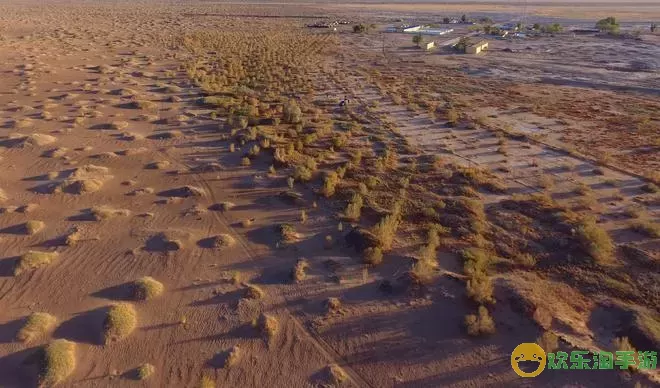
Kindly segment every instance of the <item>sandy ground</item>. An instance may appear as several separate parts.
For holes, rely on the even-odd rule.
[[[407,268],[414,236],[403,236],[382,267],[367,269],[356,260],[354,251],[338,243],[322,250],[323,240],[343,241],[335,216],[342,205],[314,196],[311,185],[301,189],[306,202],[319,201],[319,207],[306,206],[310,219],[297,225],[301,240],[294,247],[280,248],[272,225],[297,221],[301,208],[282,202],[277,195],[286,188],[287,173],[266,174],[270,160],[260,159],[249,167],[240,167],[242,152],[230,152],[223,117],[214,117],[197,100],[203,95],[182,70],[182,53],[163,48],[169,36],[204,28],[233,28],[256,15],[316,15],[327,7],[316,4],[307,7],[224,5],[149,6],[96,6],[87,4],[48,7],[2,5],[0,48],[0,154],[2,198],[0,220],[0,387],[33,386],[33,376],[23,374],[22,366],[40,346],[61,337],[77,343],[76,368],[61,386],[97,387],[106,386],[194,387],[207,375],[221,386],[271,387],[344,386],[377,387],[530,386],[510,369],[509,352],[519,343],[535,340],[541,329],[510,303],[512,289],[542,300],[537,285],[545,285],[555,296],[577,291],[542,274],[520,271],[496,275],[498,305],[492,309],[499,333],[488,338],[468,338],[461,322],[475,307],[466,300],[464,283],[452,276],[441,276],[422,297],[384,295],[377,286],[381,280],[395,277]],[[507,195],[484,195],[484,203],[495,204],[514,193],[536,192],[538,177],[550,173],[556,181],[550,194],[571,201],[575,184],[584,183],[594,190],[595,210],[617,243],[632,243],[657,257],[658,241],[628,231],[619,213],[632,204],[644,203],[648,219],[658,221],[660,209],[640,187],[646,182],[623,168],[592,173],[600,165],[588,158],[574,157],[541,142],[509,140],[507,158],[498,153],[496,139],[486,127],[473,131],[456,130],[383,97],[362,69],[380,60],[368,41],[345,33],[334,57],[317,70],[312,99],[325,95],[350,95],[361,108],[378,103],[367,129],[380,132],[383,121],[393,122],[422,155],[439,155],[467,165],[478,165],[498,173],[506,184]],[[599,348],[614,332],[592,315],[596,302],[579,293],[558,314],[554,331],[563,338],[562,347]],[[136,303],[138,326],[126,339],[105,345],[102,341],[103,320],[109,305],[130,299],[130,283],[143,276],[151,276],[164,284],[165,293],[157,298]],[[574,371],[542,374],[533,386],[631,386],[646,376],[628,373]],[[58,318],[56,327],[27,344],[16,340],[17,333],[31,312],[47,312]],[[20,274],[14,272],[20,256],[30,250],[60,253],[50,265]],[[263,312],[279,319],[279,331],[274,338],[266,342],[252,324]],[[456,253],[448,249],[439,251],[440,272],[461,272]],[[290,271],[300,257],[307,258],[310,267],[305,281],[291,284]],[[145,362],[154,365],[156,373],[147,381],[134,380],[132,370]],[[484,110],[482,114],[503,116],[498,123],[534,121],[534,117]],[[347,376],[342,383],[331,381],[326,370],[329,364],[341,364]],[[230,235],[236,242],[230,247],[210,247],[210,240],[217,235]],[[266,295],[261,299],[245,298],[247,283],[258,285]],[[300,25],[302,21],[256,21],[273,29]],[[226,367],[227,353],[237,344],[241,350],[240,362]],[[329,313],[323,304],[330,297],[340,297],[343,308]],[[46,226],[32,234],[24,232],[23,223],[41,220]],[[93,215],[103,206],[120,212],[104,219]],[[232,14],[236,17],[194,17],[203,13]],[[221,212],[219,203],[233,202],[233,209]],[[66,236],[76,235],[77,244],[66,244]],[[657,309],[656,299],[649,299],[644,306]],[[603,183],[618,180],[616,188]],[[656,282],[651,273],[643,281]],[[332,115],[334,105],[322,114]],[[328,259],[339,267],[328,268]],[[332,78],[339,70],[344,78]],[[606,326],[602,333],[593,326]]]

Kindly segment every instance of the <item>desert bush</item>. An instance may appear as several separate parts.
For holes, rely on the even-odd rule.
[[[335,172],[331,172],[325,176],[323,186],[320,192],[327,198],[332,197],[335,193],[336,187],[340,180],[339,175]]]
[[[377,238],[379,240],[383,250],[387,251],[391,249],[395,239],[397,230],[400,223],[399,214],[392,214],[382,218],[379,222],[373,229],[373,233]]]
[[[100,206],[96,207],[93,207],[90,212],[95,220],[98,221],[109,219],[119,216],[129,216],[131,212],[125,209],[116,209],[106,206]]]
[[[577,238],[583,250],[596,262],[602,264],[608,262],[611,258],[615,248],[615,246],[608,233],[596,224],[595,220],[590,218],[583,218],[585,219],[579,220],[576,226]]]
[[[76,364],[75,353],[76,347],[75,343],[64,339],[58,339],[50,343],[40,350],[38,354],[39,368],[39,386],[53,386],[59,384],[69,376],[74,371]]]
[[[630,226],[632,230],[645,235],[651,238],[660,238],[660,224],[651,221],[645,220],[634,222]]]
[[[326,300],[325,305],[328,311],[328,312],[332,312],[337,311],[341,308],[341,302],[339,298],[333,297],[331,297]]]
[[[294,267],[291,272],[291,277],[294,282],[298,282],[303,281],[306,277],[306,271],[309,266],[309,265],[306,259],[299,259]]]
[[[266,341],[270,342],[274,337],[277,333],[279,329],[279,324],[276,318],[272,316],[264,314],[261,314],[259,318],[256,321],[256,326]]]
[[[644,185],[643,185],[641,189],[646,192],[649,193],[656,193],[660,192],[660,189],[656,184],[652,183],[648,183]]]
[[[486,307],[482,306],[479,306],[477,315],[473,314],[465,316],[465,325],[468,335],[473,336],[479,336],[493,334],[495,331],[495,324]]]
[[[494,303],[493,295],[493,285],[491,280],[486,274],[481,273],[470,276],[470,277],[467,281],[466,288],[468,297],[480,304],[490,303]]]
[[[286,123],[295,124],[301,122],[302,118],[302,112],[296,101],[292,99],[284,106],[283,113],[283,118]]]
[[[25,222],[24,227],[25,233],[29,235],[32,235],[37,233],[45,228],[45,223],[41,221],[32,220]]]
[[[313,176],[313,171],[308,168],[308,167],[301,165],[297,165],[294,169],[293,178],[298,181],[302,182],[306,182],[311,180]]]
[[[489,265],[491,260],[488,254],[482,248],[471,247],[461,251],[461,255],[464,262],[464,272],[469,276],[473,276],[479,274],[486,274]]]
[[[14,275],[19,275],[25,272],[43,267],[49,264],[59,256],[59,252],[49,252],[33,251],[29,251],[20,257],[18,262],[14,270]]]
[[[41,312],[36,312],[29,315],[26,322],[17,334],[17,340],[25,342],[30,342],[47,333],[54,327],[57,321],[56,317],[50,314]]]
[[[553,352],[559,347],[558,339],[557,335],[549,331],[545,331],[535,342],[547,353]]]
[[[251,165],[251,161],[250,158],[246,157],[243,157],[241,160],[241,165],[246,167]]]
[[[224,365],[225,368],[230,368],[236,365],[239,361],[241,357],[241,350],[239,346],[240,345],[234,345],[229,351],[225,360]]]
[[[332,384],[339,386],[348,380],[348,376],[344,370],[340,366],[336,364],[332,364],[327,367],[329,377]]]
[[[245,298],[250,299],[260,299],[264,297],[265,296],[265,292],[259,287],[255,285],[250,284],[246,284],[245,297]]]
[[[533,268],[536,264],[536,259],[531,255],[527,253],[524,253],[517,255],[514,259],[516,263],[521,265],[524,267],[529,268]]]
[[[140,380],[145,380],[151,377],[155,372],[155,368],[152,364],[145,363],[138,367],[136,371],[137,373],[137,379]]]
[[[216,388],[216,384],[214,380],[211,377],[207,376],[203,376],[200,381],[199,386],[199,388]]]
[[[383,259],[383,254],[381,248],[377,247],[369,247],[363,251],[362,256],[363,262],[370,265],[378,265],[382,263]]]
[[[161,295],[164,291],[164,287],[162,283],[149,276],[145,276],[135,281],[133,288],[133,297],[137,300],[149,300],[157,297]]]
[[[108,343],[120,340],[125,338],[131,334],[137,325],[137,314],[132,304],[126,303],[120,303],[110,307],[104,321],[104,343],[108,344]]]

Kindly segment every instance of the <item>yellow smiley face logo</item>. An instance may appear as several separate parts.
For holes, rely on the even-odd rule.
[[[544,370],[547,362],[545,351],[540,346],[535,343],[522,343],[515,348],[511,355],[511,365],[516,374],[522,377],[536,377]]]

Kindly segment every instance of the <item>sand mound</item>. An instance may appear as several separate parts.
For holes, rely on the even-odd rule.
[[[90,156],[90,158],[98,159],[103,160],[111,159],[115,159],[119,157],[115,152],[104,152]]]
[[[128,216],[132,213],[126,209],[116,209],[106,206],[98,206],[100,207],[95,207],[89,210],[92,216],[93,216],[94,220],[99,221],[113,218],[121,216]]]
[[[18,262],[14,270],[14,275],[19,275],[25,272],[47,266],[60,255],[56,252],[47,252],[33,251],[29,251],[20,257]]]
[[[144,153],[148,151],[148,148],[144,147],[140,147],[136,148],[132,148],[121,151],[116,152],[120,155],[125,156],[129,156],[136,155]]]
[[[195,167],[190,170],[196,173],[215,172],[223,171],[224,167],[220,164],[215,162],[210,162]]]
[[[179,198],[196,197],[200,197],[205,195],[205,191],[200,188],[192,186],[185,186],[177,188],[163,191],[157,194],[163,197],[175,197]]]
[[[204,248],[217,249],[224,249],[234,247],[237,241],[230,235],[226,234],[219,234],[221,235],[214,236],[200,240],[198,243],[198,245]]]
[[[26,135],[20,134],[10,134],[8,138],[0,142],[0,146],[3,146],[9,148],[25,148],[45,146],[46,145],[51,144],[57,141],[57,138],[49,135],[41,134],[35,134]]]
[[[55,181],[34,188],[33,191],[47,194],[63,192],[77,195],[99,191],[105,182],[113,178],[109,173],[109,168],[89,164],[70,170],[55,174],[51,178]]]
[[[146,241],[144,250],[152,252],[160,252],[177,251],[183,249],[193,239],[192,233],[184,230],[174,229],[170,229],[165,231],[155,233]]]
[[[164,140],[178,138],[183,136],[182,132],[177,130],[173,130],[171,131],[161,132],[148,136],[149,139],[156,140]]]
[[[49,150],[45,151],[42,155],[43,157],[54,158],[59,158],[65,156],[68,151],[69,151],[68,148],[60,147],[61,148],[56,148]]]
[[[155,162],[151,162],[146,165],[145,164],[145,169],[164,169],[170,166],[171,163],[168,161],[157,161]]]
[[[123,132],[119,138],[120,140],[129,141],[136,141],[143,140],[145,137],[143,135],[135,133],[127,132]]]

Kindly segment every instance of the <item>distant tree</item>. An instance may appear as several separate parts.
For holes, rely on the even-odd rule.
[[[450,22],[450,18],[446,17],[443,18],[443,23],[445,24],[449,24]]]
[[[554,23],[550,25],[545,25],[541,27],[541,31],[545,33],[559,33],[563,31],[563,27],[558,23]]]
[[[533,29],[538,31],[539,30],[541,29],[541,25],[539,23],[535,23],[533,26]]]
[[[412,37],[412,42],[416,44],[418,46],[416,47],[421,47],[421,44],[423,40],[421,33],[419,34],[417,34]]]
[[[522,30],[523,26],[523,23],[522,22],[518,22],[516,25],[517,30]]]
[[[369,27],[369,29],[375,30],[377,28],[376,24],[370,24]]]
[[[600,30],[602,32],[615,33],[619,31],[619,26],[620,28],[618,21],[613,17],[607,17],[607,18],[599,20],[596,24],[596,28]]]
[[[479,22],[483,24],[489,24],[487,25],[493,24],[493,20],[489,17],[484,17],[480,19],[479,18]]]
[[[353,32],[356,33],[361,33],[366,32],[367,28],[368,27],[363,24],[353,25]]]
[[[655,32],[657,29],[657,25],[656,23],[652,23],[650,27],[650,29],[651,33],[655,33]]]
[[[494,28],[490,25],[485,25],[484,27],[483,25],[483,30],[485,34],[491,34],[491,33],[493,29]]]
[[[459,40],[459,41],[454,47],[457,51],[465,53],[467,48],[471,43],[469,37],[461,37]]]
[[[461,21],[464,23],[467,22],[467,17],[464,13],[461,17]]]

